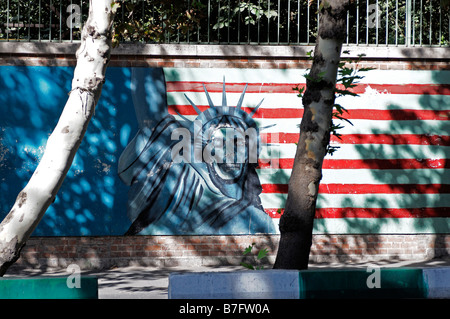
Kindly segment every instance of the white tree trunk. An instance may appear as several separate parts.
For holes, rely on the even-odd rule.
[[[89,16],[82,32],[82,42],[76,53],[77,63],[69,97],[58,122],[47,142],[46,148],[42,158],[34,173],[26,186],[19,194],[13,207],[0,225],[0,277],[4,274],[10,265],[14,263],[20,256],[20,251],[54,199],[70,167],[81,142],[100,96],[105,77],[106,68],[110,57],[113,19],[112,0],[90,0]]]

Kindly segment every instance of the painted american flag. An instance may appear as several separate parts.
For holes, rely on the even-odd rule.
[[[354,90],[358,97],[341,97],[335,100],[349,111],[344,115],[354,126],[342,121],[341,138],[332,137],[331,144],[340,148],[332,155],[327,155],[323,165],[323,176],[319,190],[314,233],[450,233],[450,71],[380,70],[368,71]],[[202,111],[209,108],[203,85],[205,85],[213,101],[221,102],[223,81],[225,77],[228,106],[235,106],[248,83],[242,108],[249,113],[264,99],[253,117],[261,127],[266,127],[260,134],[261,141],[271,143],[262,148],[257,172],[264,191],[260,196],[264,209],[277,225],[284,208],[288,189],[287,185],[292,167],[299,134],[299,126],[303,112],[301,100],[292,88],[305,85],[304,75],[307,70],[291,69],[227,69],[165,68],[169,112],[177,117],[178,113],[194,121],[197,114],[186,98],[185,93]]]

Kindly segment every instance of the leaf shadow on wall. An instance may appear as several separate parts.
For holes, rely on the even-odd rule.
[[[122,234],[129,222],[121,211],[125,204],[121,200],[127,200],[117,194],[126,193],[126,188],[117,181],[117,161],[119,149],[127,143],[132,127],[136,125],[135,120],[127,109],[127,105],[132,106],[127,77],[127,69],[117,68],[109,68],[106,75],[107,80],[103,87],[102,95],[88,129],[65,180],[54,202],[49,208],[33,234],[35,236],[54,236],[117,235]],[[22,66],[2,66],[0,70],[1,74],[0,81],[0,113],[3,115],[0,120],[0,173],[1,179],[0,206],[2,219],[8,213],[17,195],[26,184],[34,171],[45,149],[46,141],[54,128],[65,104],[70,90],[74,67]]]
[[[403,101],[397,96],[387,107],[387,117],[391,119],[385,129],[378,127],[376,119],[367,123],[367,128],[359,128],[360,134],[354,136],[362,140],[368,134],[373,135],[378,142],[366,143],[355,143],[354,148],[365,167],[370,168],[370,177],[376,185],[363,194],[343,195],[337,205],[342,208],[342,216],[345,220],[345,228],[347,233],[368,235],[337,239],[338,243],[333,243],[331,236],[326,240],[330,250],[339,260],[352,260],[353,256],[347,256],[342,247],[353,248],[354,254],[367,255],[376,254],[397,255],[410,253],[425,256],[429,258],[448,257],[448,249],[445,243],[449,233],[450,176],[449,164],[450,152],[450,121],[450,97],[449,93],[450,71],[433,71],[432,80],[437,86],[427,86],[416,97],[416,108],[410,106],[413,96]],[[398,233],[400,237],[405,231],[396,231],[396,229],[407,229],[411,232],[421,234],[435,234],[430,244],[426,236],[415,245],[401,247],[382,239],[379,233]],[[327,235],[327,231],[316,218],[317,226]],[[358,168],[353,170],[358,175]],[[328,206],[334,204],[325,202]]]

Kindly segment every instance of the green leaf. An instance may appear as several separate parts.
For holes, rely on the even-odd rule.
[[[376,68],[368,67],[366,68],[362,68],[358,69],[358,71],[363,72],[373,70]]]
[[[255,267],[254,269],[253,265],[247,263],[241,262],[240,265],[242,265],[242,266],[251,270],[255,270]]]
[[[351,68],[341,68],[341,70],[339,70],[339,72],[340,74],[345,76],[346,75],[351,75],[353,71],[353,69]]]
[[[347,95],[354,96],[358,96],[358,94],[353,92],[351,92],[347,90],[345,90],[335,89],[335,93],[339,94],[343,96]]]
[[[344,120],[345,121],[351,125],[353,126],[353,123],[349,120],[343,117],[342,117],[339,115],[335,113],[334,112],[333,116],[338,119],[340,120]]]
[[[244,255],[249,254],[252,250],[255,244],[253,242],[253,244],[249,246],[245,249],[243,253]]]
[[[335,125],[333,122],[330,128],[332,132],[333,130],[333,132],[340,129],[344,128],[344,126],[342,126],[339,124]]]
[[[323,79],[324,75],[325,77],[326,71],[323,71],[318,73],[318,77],[321,79]]]
[[[299,86],[293,88],[294,91],[298,91],[299,93],[297,96],[301,98],[302,98],[304,90],[305,90],[305,87],[304,86],[300,88],[299,87]]]
[[[268,249],[261,249],[258,254],[257,259],[260,260],[265,257],[266,257],[268,253]]]
[[[337,109],[336,110],[341,116],[344,112],[348,113],[348,110],[339,104],[334,104],[333,107]]]
[[[316,82],[317,83],[319,82],[324,78],[319,75],[324,72],[320,72],[322,73],[319,73],[317,78],[313,77],[309,74],[305,74],[304,77],[308,80],[312,82]]]
[[[336,153],[337,149],[341,148],[338,146],[331,146],[329,145],[327,149],[327,153],[331,155],[332,156],[335,151]]]

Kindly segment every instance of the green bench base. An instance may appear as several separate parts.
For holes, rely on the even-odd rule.
[[[345,298],[404,298],[427,298],[427,288],[423,280],[422,269],[395,268],[387,269],[380,268],[370,271],[364,269],[340,270],[311,270],[299,272],[299,277],[300,299],[313,299],[330,298],[334,299]]]
[[[0,278],[0,299],[98,299],[98,281],[97,277],[85,276],[81,276],[78,287],[69,288],[67,281],[67,277],[45,277],[11,278]]]

